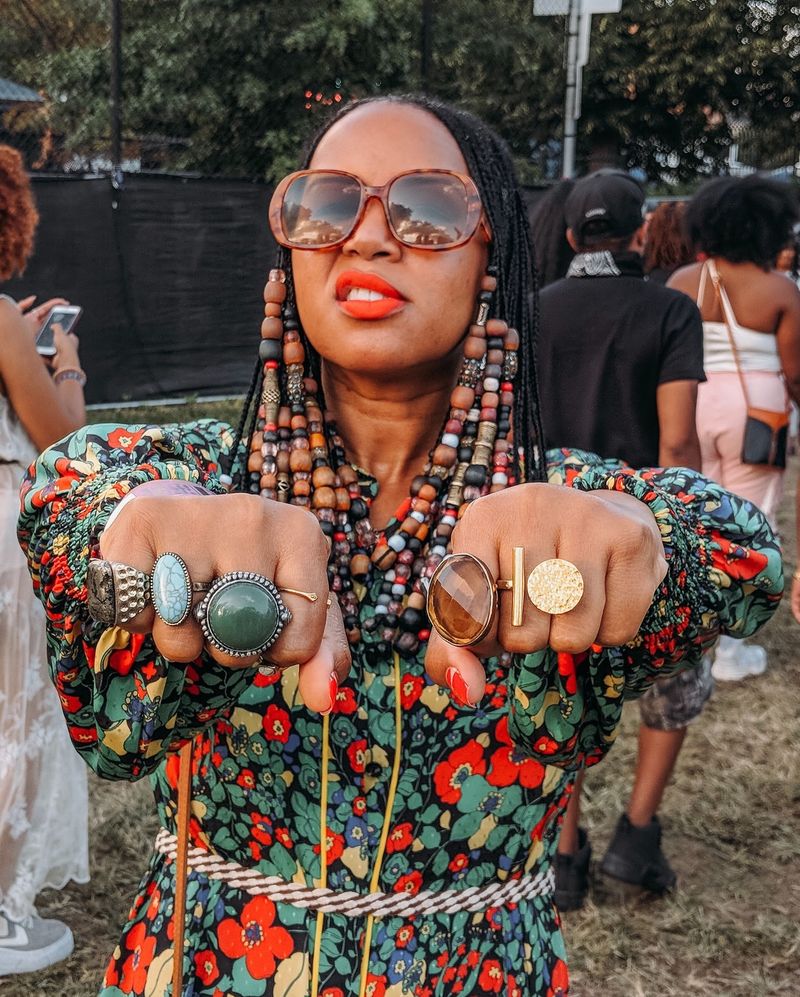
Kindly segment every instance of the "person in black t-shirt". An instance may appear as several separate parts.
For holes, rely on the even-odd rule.
[[[700,467],[700,447],[694,422],[698,382],[704,380],[702,325],[698,309],[688,297],[645,279],[642,262],[644,193],[633,177],[617,171],[601,171],[579,181],[565,204],[567,238],[576,252],[566,277],[541,291],[541,327],[538,349],[540,369],[549,373],[540,383],[542,417],[547,447],[583,448],[607,458],[618,458],[635,467],[672,466]],[[657,684],[640,699],[641,719],[637,772],[630,800],[600,867],[607,876],[659,893],[671,889],[677,879],[661,849],[661,830],[656,814],[690,722],[699,715],[713,687],[708,662]],[[579,825],[580,774],[562,828],[556,865],[556,904],[562,911],[580,907],[588,891],[588,872],[591,849],[586,832]]]

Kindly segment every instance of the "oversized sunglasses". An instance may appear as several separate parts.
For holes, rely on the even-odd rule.
[[[293,173],[283,179],[274,192],[269,209],[270,226],[277,242],[287,248],[306,250],[332,249],[350,237],[361,220],[370,199],[375,198],[381,202],[389,228],[398,242],[413,248],[437,251],[452,249],[464,244],[472,237],[481,221],[482,207],[479,193],[471,178],[451,171],[430,169],[409,171],[398,175],[382,186],[367,186],[355,175],[341,171],[305,170]]]

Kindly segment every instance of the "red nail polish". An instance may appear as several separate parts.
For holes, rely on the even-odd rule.
[[[325,710],[320,711],[322,716],[326,716],[330,714],[337,699],[339,687],[338,680],[335,672],[330,672],[329,685],[330,707]]]
[[[445,679],[450,690],[452,699],[459,705],[471,708],[475,705],[471,703],[469,697],[469,686],[465,681],[459,670],[454,667],[447,668]]]

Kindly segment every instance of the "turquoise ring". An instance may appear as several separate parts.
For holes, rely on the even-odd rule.
[[[202,601],[195,607],[194,614],[207,642],[219,650],[233,657],[251,657],[260,655],[275,643],[287,623],[291,621],[292,615],[283,602],[278,588],[267,578],[255,572],[236,571],[227,573],[214,580]]]

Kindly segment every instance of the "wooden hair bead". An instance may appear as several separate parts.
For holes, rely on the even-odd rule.
[[[261,454],[260,451],[251,452],[248,458],[247,467],[248,471],[252,473],[260,472],[260,473],[263,461]]]
[[[336,494],[333,488],[326,486],[315,488],[312,498],[312,508],[319,508],[336,509]]]
[[[287,290],[285,283],[280,283],[271,280],[265,285],[264,292],[264,302],[281,304],[286,300]]]
[[[300,449],[293,449],[290,455],[290,471],[295,472],[301,471],[310,472],[312,465],[312,459],[309,451]]]
[[[475,393],[474,389],[461,385],[457,385],[453,390],[451,396],[451,405],[455,408],[459,408],[468,411],[471,409],[475,398]]]
[[[509,328],[505,336],[505,347],[507,350],[514,351],[518,350],[520,341],[518,331],[512,328]]]
[[[490,337],[506,337],[509,330],[509,326],[503,319],[493,318],[487,321],[486,326],[486,334]]]
[[[347,512],[351,506],[351,497],[349,492],[345,487],[340,486],[335,488],[336,502],[336,509],[340,512]]]
[[[486,352],[486,345],[485,340],[469,335],[465,341],[464,348],[464,356],[469,359],[481,360],[484,356]]]
[[[496,277],[490,274],[485,274],[481,279],[480,287],[482,291],[493,293],[496,289],[497,285],[497,281]]]
[[[330,487],[334,486],[336,479],[335,471],[329,466],[315,468],[312,472],[312,483],[315,488],[326,486]]]
[[[310,496],[311,486],[310,481],[306,480],[295,479],[292,484],[292,491],[295,496]]]
[[[279,318],[281,314],[281,307],[278,303],[268,302],[265,304],[264,311],[265,317]]]
[[[305,350],[300,342],[285,342],[283,350],[284,363],[287,365],[294,364],[302,364],[305,359]]]
[[[432,484],[424,483],[421,487],[418,493],[418,498],[424,501],[431,502],[437,498],[438,494],[437,490]]]
[[[492,349],[487,351],[486,356],[486,362],[493,365],[502,366],[504,359],[504,354],[503,350]]]

